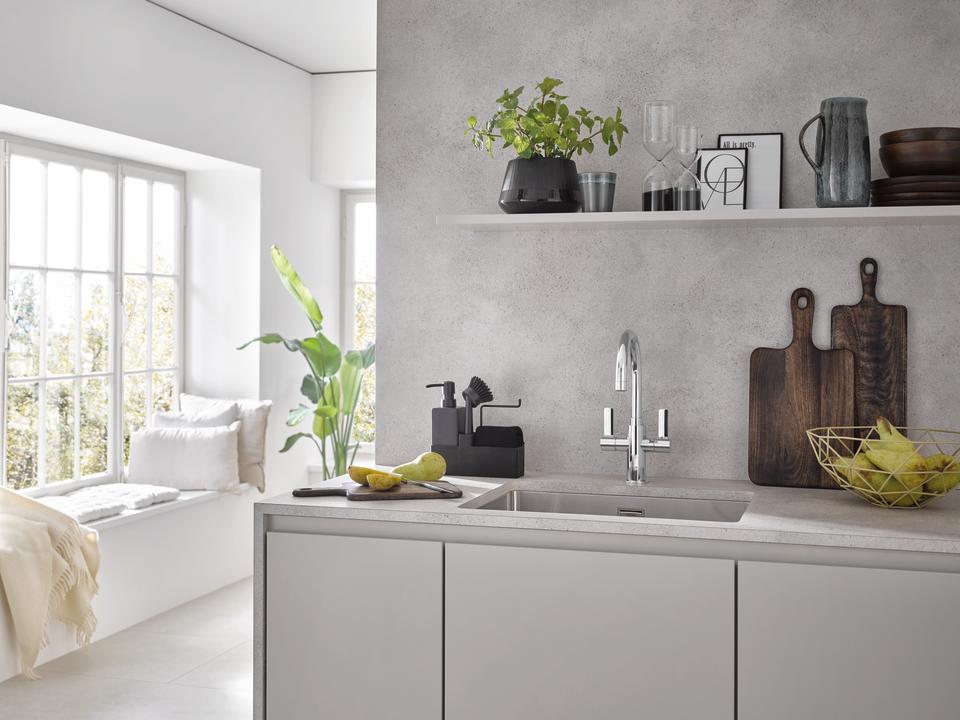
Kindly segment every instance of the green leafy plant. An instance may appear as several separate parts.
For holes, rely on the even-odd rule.
[[[360,443],[351,443],[354,417],[365,373],[375,363],[375,345],[371,344],[363,350],[354,350],[344,353],[322,333],[323,315],[316,301],[279,247],[271,246],[271,259],[282,283],[303,309],[314,332],[304,339],[287,339],[276,333],[269,333],[247,342],[238,349],[242,349],[254,343],[281,344],[289,351],[301,354],[310,370],[302,379],[300,391],[308,402],[302,402],[288,412],[286,425],[295,428],[309,419],[311,432],[297,432],[289,436],[279,452],[287,452],[301,439],[308,438],[315,444],[321,455],[324,480],[344,474],[354,458]]]
[[[505,90],[497,100],[498,107],[492,118],[481,124],[475,116],[469,116],[464,134],[470,137],[474,146],[493,157],[493,144],[502,140],[502,148],[512,147],[520,158],[572,158],[574,154],[593,153],[596,141],[607,146],[609,155],[615,155],[622,143],[623,135],[629,131],[622,121],[622,112],[619,106],[613,116],[604,117],[582,107],[573,112],[565,102],[569,96],[557,94],[556,89],[563,84],[561,80],[547,77],[536,86],[537,94],[525,107],[520,104],[520,97],[524,90],[522,86],[513,91]]]

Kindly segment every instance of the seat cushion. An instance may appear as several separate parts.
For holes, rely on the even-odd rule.
[[[56,495],[34,498],[39,502],[75,519],[79,524],[85,524],[123,513],[125,507],[123,503],[116,500],[111,501],[93,498],[75,498],[68,495]]]
[[[82,488],[68,494],[68,497],[96,502],[101,501],[108,503],[119,502],[127,509],[135,510],[144,508],[152,505],[177,499],[181,491],[173,487],[132,483],[109,483]]]

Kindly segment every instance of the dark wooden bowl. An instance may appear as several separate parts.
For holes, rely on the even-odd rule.
[[[890,177],[924,175],[960,175],[960,140],[921,140],[903,142],[884,146],[879,149],[879,156],[884,169]]]
[[[880,135],[879,143],[881,147],[905,142],[927,140],[960,140],[960,128],[948,127],[928,127],[926,128],[913,128],[891,131]]]

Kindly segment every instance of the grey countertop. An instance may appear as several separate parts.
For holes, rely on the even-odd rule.
[[[921,509],[886,509],[874,507],[846,491],[761,487],[744,480],[655,479],[640,489],[627,489],[620,477],[531,473],[522,479],[504,481],[518,488],[678,497],[709,497],[714,499],[751,500],[748,508],[738,523],[467,509],[459,506],[504,483],[474,478],[444,478],[462,488],[463,498],[395,501],[350,501],[343,497],[294,498],[289,492],[257,503],[257,512],[266,514],[431,524],[641,535],[666,537],[960,554],[960,490]],[[350,481],[345,477],[330,481],[331,486]]]

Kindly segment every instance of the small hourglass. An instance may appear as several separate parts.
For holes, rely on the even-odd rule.
[[[643,192],[642,209],[646,211],[673,210],[673,179],[663,161],[674,147],[674,138],[676,114],[676,103],[668,101],[653,101],[644,103],[642,126],[643,144],[656,163],[644,179],[642,188]]]
[[[681,172],[673,186],[673,210],[701,210],[701,193],[700,182],[693,170],[698,159],[701,139],[701,132],[699,128],[694,126],[681,125],[676,127],[676,137],[674,151],[681,166]]]

